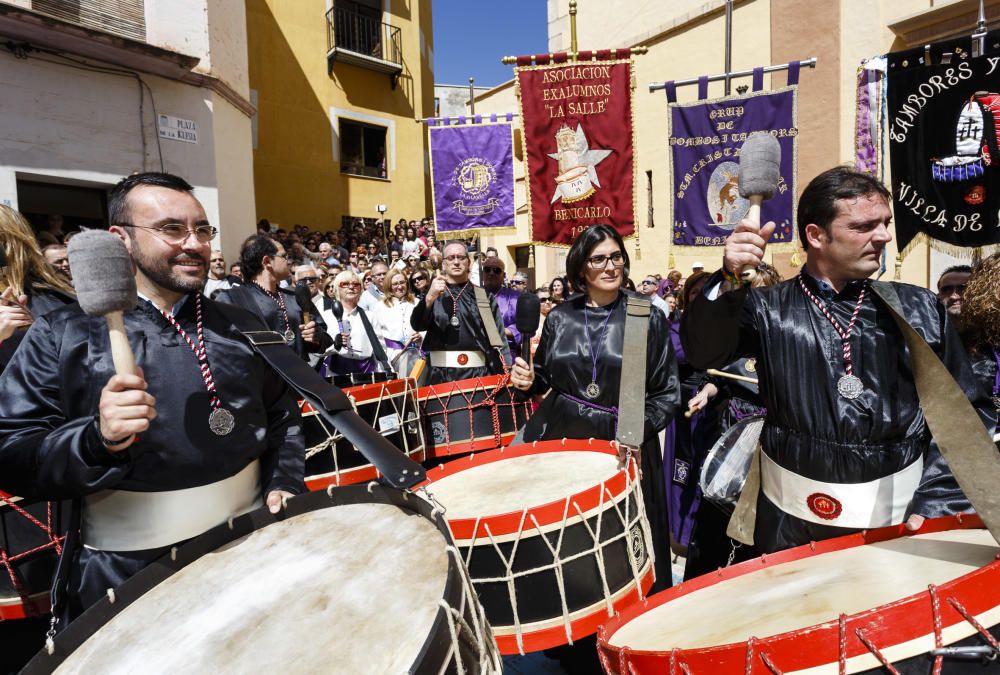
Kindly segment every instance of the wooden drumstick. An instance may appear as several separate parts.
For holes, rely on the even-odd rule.
[[[757,385],[760,381],[757,379],[729,373],[715,369],[707,369],[706,373],[712,376],[721,377],[745,382]]]

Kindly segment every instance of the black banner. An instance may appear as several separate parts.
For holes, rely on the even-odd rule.
[[[985,37],[986,54],[972,59],[970,37],[934,44],[929,51],[931,64],[926,64],[924,48],[888,54],[888,133],[895,219],[900,252],[920,234],[954,247],[976,247],[1000,243],[1000,153],[997,146],[1000,129],[1000,49],[991,46],[999,41],[1000,30]]]

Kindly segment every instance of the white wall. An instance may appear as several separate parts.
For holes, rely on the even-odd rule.
[[[17,175],[24,177],[51,177],[59,181],[94,186],[110,186],[131,172],[160,169],[156,126],[149,95],[145,96],[144,123],[146,154],[144,161],[139,126],[139,89],[134,78],[86,72],[33,59],[21,60],[0,53],[0,131],[0,202],[17,207]],[[211,221],[220,227],[227,256],[234,257],[241,237],[252,232],[254,212],[250,119],[206,89],[145,75],[155,98],[157,112],[196,121],[198,144],[160,139],[164,169],[182,176],[194,185]]]

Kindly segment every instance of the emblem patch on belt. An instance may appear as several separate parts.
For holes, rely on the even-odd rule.
[[[814,514],[823,519],[828,520],[833,520],[840,516],[842,512],[842,504],[836,499],[829,495],[822,493],[813,493],[807,499],[807,506]]]
[[[679,459],[674,459],[673,481],[681,485],[687,485],[690,473],[691,466],[689,462]]]
[[[457,361],[460,366],[464,366],[468,363],[469,359],[468,355],[465,353],[460,353],[457,358]]]

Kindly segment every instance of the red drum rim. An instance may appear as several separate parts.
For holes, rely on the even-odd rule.
[[[966,622],[953,600],[974,617],[1000,605],[1000,584],[995,582],[1000,570],[1000,560],[919,593],[851,615],[832,617],[830,621],[771,636],[755,637],[745,642],[691,649],[637,650],[608,644],[608,640],[623,626],[646,612],[696,591],[761,569],[837,551],[909,536],[956,530],[983,529],[982,520],[974,513],[927,520],[916,532],[907,531],[904,524],[864,531],[767,555],[704,575],[665,590],[632,605],[603,625],[598,631],[598,652],[608,672],[662,672],[665,664],[669,664],[668,673],[681,672],[686,668],[693,672],[744,672],[747,662],[759,663],[763,673],[774,668],[787,672],[837,663],[841,660],[874,655],[856,636],[858,630],[874,645],[882,649],[935,634],[935,616],[943,629]],[[845,643],[841,642],[841,635],[849,636]]]
[[[486,375],[477,377],[423,386],[417,390],[418,401],[444,397],[450,395],[483,389],[498,385],[508,377],[504,375]]]
[[[534,506],[527,509],[498,514],[484,514],[479,518],[447,518],[455,540],[477,539],[485,535],[485,526],[493,536],[515,534],[534,518],[541,527],[563,521],[567,499],[585,514],[609,500],[603,493],[601,483],[584,490],[550,502]],[[611,442],[593,439],[561,439],[514,446],[509,446],[457,459],[429,470],[427,480],[417,487],[428,487],[438,480],[452,476],[468,469],[519,457],[548,453],[576,451],[588,451],[617,456],[617,449]],[[618,470],[602,487],[609,492],[612,499],[626,492],[627,483],[625,470]],[[629,464],[629,475],[632,482],[638,479],[635,461]]]
[[[402,378],[394,380],[365,384],[347,388],[341,390],[356,404],[362,404],[381,398],[384,393],[395,395],[404,393],[408,390],[417,391],[415,378]],[[315,413],[315,409],[308,402],[300,399],[301,407],[302,414]]]

